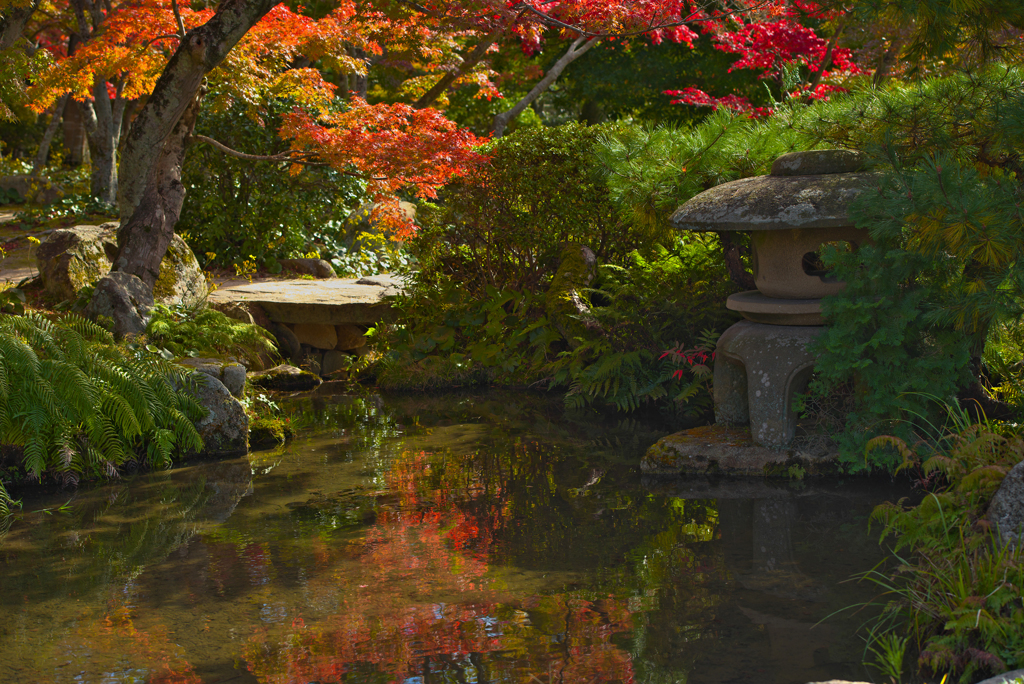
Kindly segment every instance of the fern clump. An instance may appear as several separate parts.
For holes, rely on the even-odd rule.
[[[23,316],[0,315],[0,444],[20,450],[22,467],[32,477],[40,479],[45,472],[66,483],[76,483],[83,475],[114,475],[125,462],[140,461],[152,467],[168,466],[174,454],[201,450],[202,441],[192,422],[204,414],[188,388],[186,371],[155,355],[114,344],[113,336],[96,324],[72,314],[53,321],[36,313]],[[0,502],[7,506],[11,503],[0,482]]]
[[[216,310],[204,308],[197,312],[183,311],[159,305],[153,310],[147,329],[147,336],[153,344],[163,347],[176,357],[210,355],[225,355],[243,360],[248,368],[263,368],[261,356],[275,357],[277,353],[275,343],[269,333],[259,326],[235,320]]]

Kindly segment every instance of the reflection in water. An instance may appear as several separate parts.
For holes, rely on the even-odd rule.
[[[866,531],[866,513],[891,491],[872,491],[868,483],[814,485],[800,489],[761,482],[641,481],[634,468],[640,454],[658,435],[637,422],[614,425],[572,414],[533,396],[497,394],[472,397],[308,400],[294,408],[317,427],[282,450],[142,476],[77,494],[69,515],[51,512],[25,513],[0,544],[0,601],[7,620],[0,622],[0,681],[79,682],[540,682],[799,682],[859,676],[860,643],[852,634],[859,621],[815,623],[842,607],[865,599],[862,587],[837,582],[875,563],[879,554]],[[62,504],[61,498],[26,501],[26,511]]]

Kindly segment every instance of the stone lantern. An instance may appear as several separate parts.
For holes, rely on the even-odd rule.
[[[723,425],[750,425],[750,436],[761,447],[786,448],[793,442],[797,422],[792,406],[794,395],[806,390],[815,359],[806,347],[823,331],[820,298],[840,291],[844,285],[822,268],[819,257],[821,246],[828,244],[854,249],[870,240],[867,231],[854,227],[847,211],[850,202],[873,183],[874,174],[861,172],[866,158],[860,153],[842,150],[787,153],[774,162],[770,175],[737,180],[704,191],[679,208],[670,220],[677,229],[708,232],[749,231],[752,237],[754,278],[757,289],[729,296],[727,307],[742,314],[745,319],[726,330],[717,343],[714,373],[714,398],[716,422]]]

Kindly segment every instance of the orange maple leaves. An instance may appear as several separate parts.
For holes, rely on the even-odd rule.
[[[435,198],[440,187],[486,159],[476,148],[485,141],[455,124],[434,108],[416,109],[404,104],[368,104],[360,98],[353,98],[347,111],[314,116],[306,109],[297,109],[285,116],[280,135],[291,142],[292,149],[299,154],[312,154],[339,170],[352,170],[368,178],[368,191],[381,205],[376,208],[377,216],[401,238],[413,229],[411,223],[400,211],[395,193],[403,189],[423,198]]]

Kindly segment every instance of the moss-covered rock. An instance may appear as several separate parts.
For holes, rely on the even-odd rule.
[[[157,302],[168,306],[179,305],[191,307],[203,301],[208,293],[208,285],[205,277],[193,252],[179,235],[174,235],[167,252],[161,263],[160,272],[154,287],[154,297]]]
[[[46,295],[54,301],[75,300],[82,289],[92,285],[109,271],[117,254],[116,235],[118,223],[106,223],[98,226],[82,225],[53,231],[38,247],[37,262]],[[180,237],[175,235],[161,264],[160,274],[154,288],[155,302],[169,306],[182,305],[190,307],[200,303],[206,296],[208,289],[205,277],[192,251]]]
[[[648,475],[684,475],[719,474],[795,478],[836,473],[838,453],[834,446],[826,439],[815,437],[800,438],[792,448],[776,449],[760,446],[752,440],[749,427],[737,428],[719,425],[694,428],[664,437],[648,449],[640,464],[641,471]]]
[[[322,381],[318,375],[289,365],[283,364],[264,371],[248,373],[248,382],[254,386],[273,391],[304,391],[313,389],[320,385]]]
[[[92,285],[111,269],[111,258],[116,252],[116,243],[114,239],[117,224],[105,224],[100,226],[82,225],[53,231],[38,247],[36,254],[38,268],[46,294],[55,301],[74,300],[82,289]]]
[[[562,251],[560,265],[546,294],[545,305],[548,318],[573,349],[578,346],[580,338],[585,336],[586,321],[580,318],[586,317],[589,312],[589,306],[582,294],[583,289],[589,286],[596,273],[596,258],[594,252],[584,245],[574,243],[566,246]]]
[[[250,422],[249,431],[249,440],[250,448],[255,449],[267,448],[284,443],[293,436],[293,431],[289,422],[279,417],[259,417]]]
[[[216,456],[248,452],[249,419],[242,405],[218,379],[198,371],[193,371],[192,377],[196,393],[195,398],[207,411],[206,415],[195,424],[204,442],[204,454]]]

